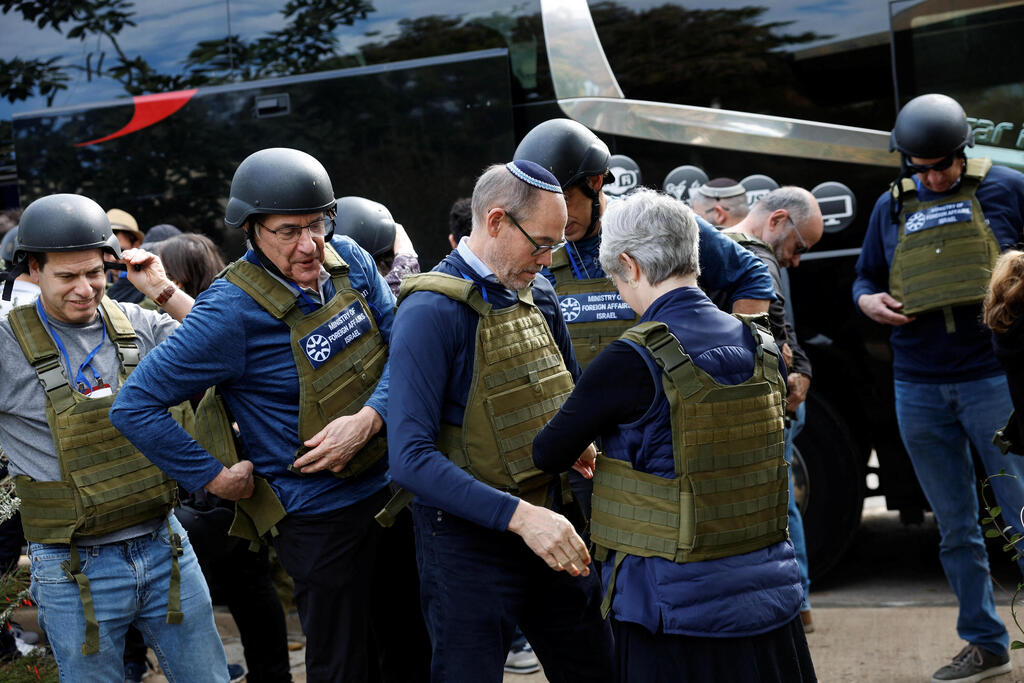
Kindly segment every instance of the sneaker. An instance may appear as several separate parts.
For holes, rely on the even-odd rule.
[[[228,676],[230,683],[240,683],[246,679],[246,670],[241,665],[235,664],[228,664]]]
[[[146,658],[141,661],[124,661],[124,677],[125,683],[140,683],[149,673],[151,666]]]
[[[942,683],[950,681],[955,681],[961,683],[972,683],[1012,671],[1009,655],[1006,651],[996,654],[975,645],[968,644],[953,658],[952,663],[941,668],[933,674],[932,683]]]
[[[504,669],[506,673],[527,674],[536,672],[540,670],[540,664],[529,643],[525,643],[522,647],[516,647],[510,650],[506,658]]]

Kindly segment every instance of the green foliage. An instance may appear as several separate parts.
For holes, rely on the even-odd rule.
[[[1015,562],[1024,555],[1024,548],[1020,547],[1021,542],[1024,538],[1024,534],[1018,532],[1010,525],[1000,526],[1001,507],[991,505],[986,494],[991,486],[990,482],[994,477],[1008,476],[1015,477],[1006,473],[1004,469],[998,473],[990,476],[982,482],[980,491],[982,504],[986,511],[986,516],[982,518],[981,522],[986,538],[1000,538],[1004,540],[1003,551],[1012,554],[1012,558]],[[1012,596],[1010,605],[1011,615],[1019,632],[1024,633],[1024,628],[1019,621],[1016,611],[1016,602],[1024,586],[1022,583],[1018,583]],[[1014,640],[1010,645],[1011,649],[1024,649],[1024,642]]]

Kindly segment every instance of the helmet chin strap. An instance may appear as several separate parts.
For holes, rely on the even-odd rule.
[[[579,186],[581,190],[586,196],[592,200],[591,213],[591,219],[587,229],[584,234],[580,239],[585,239],[591,237],[596,230],[597,224],[600,218],[600,195],[599,191],[595,191],[590,185],[586,178]]]
[[[27,257],[19,263],[15,265],[8,271],[0,274],[4,282],[3,284],[2,297],[3,301],[10,301],[12,297],[13,287],[15,281],[19,276],[28,273]]]

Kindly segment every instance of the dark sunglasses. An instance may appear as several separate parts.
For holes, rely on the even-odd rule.
[[[914,173],[925,173],[929,171],[943,171],[951,167],[958,157],[956,154],[952,154],[932,164],[922,165],[914,164],[907,159],[906,166],[908,170]]]

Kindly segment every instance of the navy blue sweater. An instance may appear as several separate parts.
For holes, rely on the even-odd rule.
[[[328,471],[304,476],[287,471],[299,446],[297,433],[299,386],[288,326],[267,312],[243,290],[224,279],[218,279],[202,294],[180,327],[144,359],[121,388],[110,413],[111,422],[155,464],[192,493],[208,483],[221,471],[222,465],[187,434],[166,412],[166,408],[203,392],[216,383],[240,429],[244,457],[252,461],[255,473],[267,478],[289,514],[318,514],[343,508],[378,492],[388,481],[383,462],[360,476],[341,480]],[[331,243],[350,268],[350,285],[367,299],[385,342],[389,338],[393,316],[394,296],[378,272],[372,258],[349,238],[336,236]],[[388,381],[386,372],[367,404],[386,420]],[[335,294],[330,279],[323,287],[327,300]],[[258,265],[253,251],[243,257]]]
[[[925,383],[948,383],[974,380],[999,375],[1002,371],[992,351],[990,333],[980,321],[981,308],[980,304],[954,308],[956,331],[952,334],[947,333],[942,310],[919,315],[913,322],[893,327],[890,335],[894,375],[897,380]],[[976,195],[985,216],[1002,250],[1020,242],[1024,218],[1024,174],[1001,166],[993,166],[977,190]],[[857,276],[853,288],[853,297],[855,304],[861,295],[889,291],[889,272],[898,237],[899,224],[892,221],[890,214],[891,194],[887,191],[880,196],[873,209],[861,253],[856,265]],[[942,198],[942,194],[932,192],[919,185],[918,195],[923,202]]]
[[[699,261],[701,272],[699,283],[703,289],[721,292],[729,303],[741,299],[775,300],[772,278],[766,266],[756,256],[721,233],[700,217],[696,217],[699,229]],[[565,247],[575,279],[601,278],[607,276],[599,262],[600,233],[592,237],[569,243]],[[554,276],[545,267],[542,272],[552,285],[555,281]]]
[[[479,315],[466,305],[434,292],[416,292],[403,301],[398,309],[392,334],[389,363],[394,381],[390,387],[388,403],[388,435],[390,472],[395,481],[415,494],[419,502],[436,507],[490,529],[505,530],[518,504],[518,498],[481,482],[454,464],[435,447],[441,422],[462,425],[474,367],[475,340]],[[533,298],[548,325],[573,377],[578,377],[578,371],[569,336],[551,285],[539,275],[534,279]],[[455,251],[433,269],[438,272],[471,279],[482,289],[488,301],[496,308],[508,307],[517,301],[514,293],[494,282],[485,280]]]

